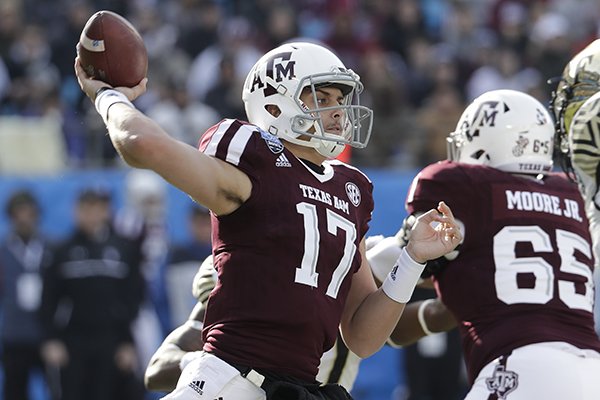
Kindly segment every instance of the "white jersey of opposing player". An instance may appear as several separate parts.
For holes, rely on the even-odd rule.
[[[595,263],[597,275],[600,265],[600,194],[598,185],[600,164],[600,91],[584,102],[575,114],[569,132],[569,143],[571,151],[571,160],[579,181],[579,186],[586,205],[586,213],[589,220],[591,233],[594,244]]]
[[[574,115],[568,136],[571,153],[571,159],[573,167],[578,179],[579,188],[585,203],[585,208],[593,243],[593,251],[595,260],[594,279],[596,288],[600,287],[600,193],[599,189],[600,149],[600,92],[587,99]],[[595,316],[595,330],[600,333],[600,307],[596,307]],[[596,290],[595,296],[596,304],[600,304],[600,290]]]

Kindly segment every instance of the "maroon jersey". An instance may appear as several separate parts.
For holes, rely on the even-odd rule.
[[[325,162],[323,174],[316,173],[284,147],[279,139],[255,126],[235,120],[224,120],[206,132],[200,143],[200,150],[235,166],[247,174],[252,182],[252,191],[249,199],[232,214],[213,218],[213,243],[214,263],[218,273],[218,283],[209,298],[203,335],[205,342],[204,349],[230,362],[289,375],[308,381],[314,381],[322,354],[334,344],[343,309],[353,275],[361,265],[359,243],[366,234],[373,209],[372,182],[357,169],[336,160]]]
[[[470,380],[474,380],[482,367],[500,355],[508,354],[514,349],[531,343],[563,341],[580,348],[600,350],[600,343],[594,330],[591,239],[581,197],[576,186],[561,175],[553,174],[540,181],[515,176],[493,168],[444,161],[428,166],[415,178],[407,199],[407,213],[428,211],[442,199],[450,206],[455,217],[465,224],[464,242],[460,245],[458,256],[433,277],[438,295],[457,319],[462,337],[464,354]]]

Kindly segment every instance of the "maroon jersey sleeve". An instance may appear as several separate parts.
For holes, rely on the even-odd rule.
[[[407,200],[407,208],[410,213],[428,210],[440,200],[445,200],[450,206],[456,218],[465,224],[465,233],[458,257],[436,274],[434,280],[438,294],[458,320],[469,376],[472,381],[483,366],[497,357],[523,345],[549,341],[563,341],[579,347],[600,350],[600,346],[594,330],[592,310],[593,297],[591,241],[585,217],[583,203],[575,185],[560,176],[548,176],[542,182],[512,175],[492,168],[448,162],[441,162],[426,168],[416,177]]]
[[[218,272],[218,283],[209,298],[204,331],[205,349],[231,362],[290,375],[306,380],[314,380],[321,355],[335,343],[343,309],[353,275],[362,264],[358,245],[367,231],[373,208],[372,185],[369,179],[357,169],[336,161],[325,162],[323,174],[318,174],[287,150],[277,138],[252,125],[234,120],[225,120],[208,131],[201,141],[200,151],[228,162],[246,173],[252,181],[252,192],[249,199],[232,214],[213,218],[213,249],[215,266]]]

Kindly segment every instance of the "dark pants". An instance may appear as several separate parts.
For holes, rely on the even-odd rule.
[[[417,344],[406,347],[404,353],[407,378],[410,394],[407,400],[456,400],[463,399],[466,393],[466,387],[462,374],[463,362],[458,331],[455,329],[445,334],[441,334],[437,339],[445,341],[446,350],[440,354],[433,356],[421,353]]]
[[[409,395],[408,400],[454,400],[463,399],[466,393],[467,385],[463,373],[464,363],[462,353],[459,331],[455,329],[440,335],[432,339],[437,341],[437,351],[431,351],[432,349],[426,342],[405,347],[403,352]],[[411,300],[421,300],[436,295],[432,290],[417,288]]]
[[[2,361],[4,369],[4,400],[29,400],[28,391],[29,383],[32,373],[37,372],[42,373],[43,367],[38,345],[14,344],[4,343]]]
[[[61,375],[62,400],[112,400],[123,398],[134,400],[143,396],[143,392],[141,384],[133,373],[125,373],[117,368],[115,361],[115,355],[118,345],[117,341],[109,334],[91,336],[84,335],[67,338],[66,342],[69,354],[69,363],[63,370]]]

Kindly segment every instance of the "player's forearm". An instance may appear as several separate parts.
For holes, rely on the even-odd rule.
[[[181,359],[186,352],[178,348],[172,344],[162,345],[157,351],[150,362],[145,372],[144,381],[146,388],[151,391],[170,392],[175,389],[178,380],[181,374],[180,365]]]
[[[140,168],[147,168],[154,167],[160,159],[161,155],[159,150],[164,148],[163,143],[170,139],[166,133],[153,121],[137,110],[124,103],[116,103],[109,108],[108,113],[108,119],[106,123],[111,140],[115,148],[124,161],[130,166]]]
[[[377,291],[368,296],[356,311],[352,319],[346,324],[342,324],[342,334],[347,347],[361,358],[365,358],[370,356],[377,352],[386,342],[398,321],[404,309],[404,304],[395,301],[391,299],[379,288]]]
[[[407,304],[401,317],[389,338],[393,345],[404,346],[412,344],[428,334],[448,331],[456,327],[456,321],[452,315],[439,299],[435,299],[430,301],[418,301]],[[420,309],[421,317],[419,320],[419,310]]]

